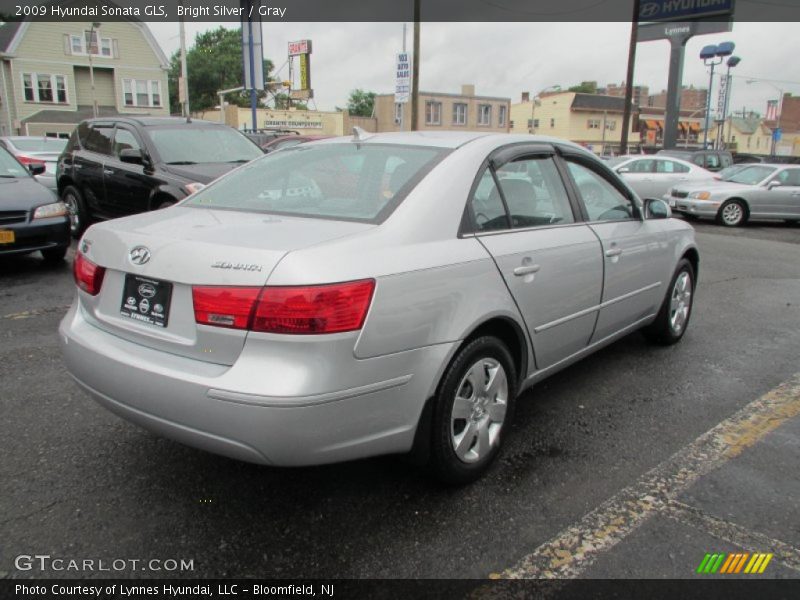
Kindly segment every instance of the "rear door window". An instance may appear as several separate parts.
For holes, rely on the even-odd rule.
[[[496,173],[511,219],[512,226],[516,228],[534,227],[575,222],[565,187],[551,156],[537,156],[517,160],[502,166]]]
[[[100,125],[95,124],[88,125],[79,132],[82,146],[88,151],[100,154],[108,155],[112,154],[113,125]]]

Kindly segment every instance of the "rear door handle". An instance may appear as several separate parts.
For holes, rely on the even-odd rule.
[[[516,267],[513,271],[515,276],[523,276],[536,273],[540,270],[540,265],[536,264],[528,265]]]
[[[604,253],[608,257],[616,257],[622,254],[622,249],[620,248],[611,248]]]
[[[106,175],[111,175],[115,174],[115,171],[110,169],[103,169],[103,173]]]

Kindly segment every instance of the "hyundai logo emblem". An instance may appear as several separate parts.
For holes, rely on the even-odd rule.
[[[656,2],[649,2],[642,5],[640,9],[640,19],[646,19],[654,17],[660,13],[661,9],[661,5]]]
[[[150,251],[147,247],[143,246],[137,246],[132,248],[129,254],[130,261],[136,265],[143,265],[149,261],[151,256]]]

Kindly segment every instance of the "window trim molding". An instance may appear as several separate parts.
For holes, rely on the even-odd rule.
[[[483,103],[478,105],[477,126],[482,127],[492,127],[492,104],[487,104]],[[483,110],[484,108],[488,108],[488,117],[486,122],[482,122]]]
[[[28,72],[24,71],[20,73],[20,78],[22,85],[22,99],[23,103],[32,104],[40,104],[58,106],[66,106],[70,105],[70,96],[67,75],[59,73],[41,73],[32,71]],[[54,100],[41,100],[39,96],[38,76],[46,76],[50,78],[51,88]],[[34,99],[28,100],[25,96],[26,89],[25,80],[26,75],[31,76],[32,88]],[[62,102],[58,100],[58,94],[57,79],[59,76],[64,82],[64,89],[66,100]]]
[[[91,30],[84,30],[83,35],[71,33],[69,35],[69,42],[70,54],[74,56],[84,56],[88,57],[90,54],[88,51],[86,36]],[[92,58],[114,59],[114,47],[113,38],[109,37],[102,37],[97,34],[99,30],[95,29],[94,32],[97,38],[97,53],[91,53]],[[108,40],[108,47],[110,52],[108,55],[102,54],[103,42]],[[76,38],[81,40],[80,51],[75,51],[74,40]]]
[[[465,102],[453,102],[452,126],[466,127],[468,120],[468,111],[469,105]],[[459,108],[463,108],[463,122],[459,122],[456,118]]]
[[[438,100],[425,100],[425,125],[440,126],[442,125],[442,109],[443,103]],[[433,121],[428,119],[429,113],[428,108],[429,106],[433,107],[434,105],[438,107],[438,121]]]

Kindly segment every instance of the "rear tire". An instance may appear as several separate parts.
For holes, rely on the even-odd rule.
[[[737,227],[745,224],[748,218],[747,209],[743,202],[739,200],[734,199],[724,202],[721,206],[717,215],[717,222],[728,227]]]
[[[695,283],[695,271],[689,260],[683,258],[678,264],[659,312],[654,322],[646,327],[642,331],[646,338],[655,343],[663,345],[671,345],[677,343],[684,335],[689,323],[693,306]]]
[[[54,248],[40,251],[43,257],[45,263],[50,264],[55,264],[59,263],[63,261],[66,255],[68,249],[66,246],[61,248]]]
[[[494,336],[482,336],[470,342],[459,351],[447,369],[440,384],[433,411],[430,457],[430,466],[437,478],[446,483],[459,485],[475,481],[487,471],[500,452],[501,441],[513,414],[513,404],[517,391],[517,377],[512,356],[504,343]]]
[[[66,205],[69,212],[70,224],[70,231],[73,238],[79,238],[83,232],[89,225],[89,217],[85,202],[79,190],[74,186],[71,185],[64,188],[61,195],[61,199]]]

